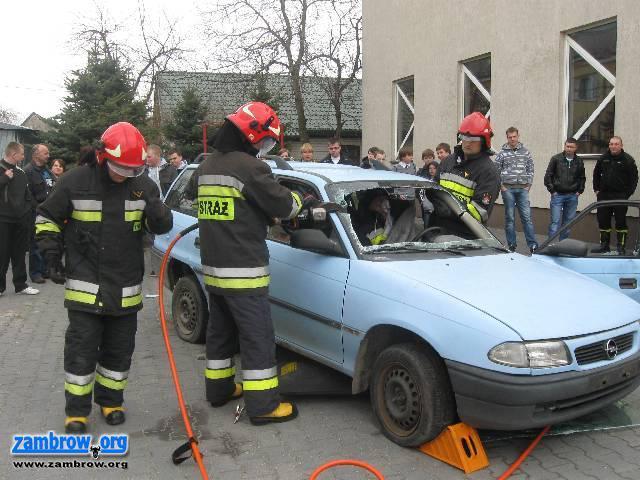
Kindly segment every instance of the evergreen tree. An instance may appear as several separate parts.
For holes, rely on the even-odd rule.
[[[94,53],[89,55],[87,66],[83,69],[74,71],[65,83],[68,94],[64,101],[64,106],[61,114],[55,118],[57,131],[48,133],[46,139],[51,146],[53,155],[64,158],[68,162],[75,162],[82,147],[95,144],[109,125],[121,121],[126,121],[141,129],[144,135],[146,111],[144,102],[136,100],[133,85],[126,70],[121,66],[117,58]]]
[[[207,112],[207,107],[202,101],[194,89],[191,88],[184,91],[181,99],[174,109],[171,121],[164,126],[164,134],[167,141],[182,151],[183,157],[192,160],[203,151],[202,138],[202,124],[206,122]],[[208,137],[212,139],[213,133],[213,129],[208,129]]]

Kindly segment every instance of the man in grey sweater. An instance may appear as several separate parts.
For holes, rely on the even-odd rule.
[[[514,127],[509,127],[506,131],[507,141],[494,159],[501,178],[501,189],[505,212],[505,231],[509,250],[513,252],[516,248],[515,217],[515,207],[518,209],[528,247],[532,254],[538,246],[535,237],[534,228],[532,224],[529,197],[529,191],[534,177],[534,163],[531,154],[519,140],[519,130]]]

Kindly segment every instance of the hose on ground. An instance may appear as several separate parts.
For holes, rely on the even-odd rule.
[[[179,240],[190,232],[198,228],[198,224],[194,224],[178,233],[175,238],[171,241],[163,257],[158,278],[158,283],[160,320],[171,373],[177,396],[178,403],[187,434],[188,441],[179,447],[173,452],[172,457],[173,463],[177,465],[181,463],[192,456],[196,462],[203,480],[208,480],[208,476],[202,460],[202,456],[198,447],[198,442],[194,435],[185,404],[183,395],[168,332],[164,302],[164,282],[166,273],[166,269],[171,252],[174,246]]]

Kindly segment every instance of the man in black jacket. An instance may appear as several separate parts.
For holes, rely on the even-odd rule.
[[[146,143],[139,131],[130,123],[120,122],[108,128],[102,136],[100,148],[87,152],[82,165],[73,169],[61,177],[51,194],[38,208],[36,222],[36,240],[47,262],[50,278],[56,283],[65,284],[64,303],[68,311],[69,323],[65,336],[64,360],[66,412],[65,429],[66,433],[85,433],[92,400],[101,407],[102,416],[110,426],[124,423],[123,395],[130,369],[137,327],[137,313],[142,307],[142,285],[144,266],[142,239],[144,230],[160,235],[172,229],[172,212],[160,201],[159,188],[143,174]],[[65,272],[60,267],[63,249],[65,253]]]
[[[548,232],[549,237],[555,234],[559,228],[567,223],[575,217],[578,203],[578,198],[584,191],[586,178],[583,161],[576,155],[577,147],[577,140],[569,137],[565,142],[563,151],[553,156],[550,161],[546,170],[544,181],[546,187],[551,194],[550,207],[551,219]],[[566,230],[559,236],[560,241],[566,238],[570,235],[570,230]]]
[[[27,285],[27,281],[25,255],[29,239],[31,223],[31,197],[28,186],[27,175],[17,166],[24,158],[24,147],[16,142],[10,142],[7,146],[4,153],[4,159],[0,160],[0,297],[6,289],[6,276],[10,261],[12,266],[13,280],[16,293],[32,295],[39,294],[38,290]]]
[[[46,200],[53,186],[55,177],[47,165],[49,158],[49,150],[47,146],[42,144],[33,145],[32,152],[31,163],[25,167],[24,171],[27,176],[30,190],[33,202],[32,215],[33,222],[35,222],[35,213],[37,206]],[[34,229],[32,226],[31,230],[29,252],[29,273],[31,280],[35,283],[44,283],[47,275],[45,263],[35,241]]]
[[[638,172],[634,159],[627,153],[623,149],[622,139],[618,136],[613,136],[609,142],[609,149],[598,160],[594,169],[593,178],[593,188],[598,201],[607,200],[628,199],[636,190],[638,179]],[[617,251],[618,255],[624,255],[626,239],[628,231],[626,221],[627,206],[598,208],[597,216],[600,233],[600,253],[610,252],[611,220],[615,216],[617,243]]]
[[[329,152],[326,157],[323,158],[320,163],[330,163],[344,165],[353,165],[352,161],[342,152],[341,141],[337,138],[334,137],[328,140],[328,150]]]

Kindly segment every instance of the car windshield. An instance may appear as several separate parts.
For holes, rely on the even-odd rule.
[[[484,226],[477,222],[453,196],[433,182],[409,180],[411,181],[383,181],[341,182],[328,185],[327,190],[330,200],[342,206],[346,211],[337,215],[350,236],[354,247],[363,254],[384,252],[445,251],[463,255],[465,250],[471,250],[487,248],[504,250],[503,246]]]

